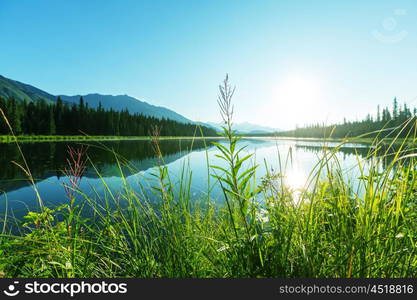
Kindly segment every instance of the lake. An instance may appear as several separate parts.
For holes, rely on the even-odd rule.
[[[104,181],[113,193],[120,193],[123,186],[122,172],[129,184],[139,191],[141,186],[147,188],[156,183],[151,174],[155,173],[158,162],[150,141],[129,141],[74,143],[59,142],[53,143],[22,143],[21,148],[34,178],[41,197],[46,205],[58,205],[68,201],[63,187],[68,181],[64,171],[67,167],[68,147],[88,146],[87,154],[94,167],[89,165],[81,182],[80,189],[90,197],[100,198],[104,193]],[[253,154],[253,159],[246,164],[259,164],[256,176],[261,179],[266,173],[265,161],[270,171],[280,172],[279,156],[280,155],[282,170],[286,160],[285,181],[295,192],[303,187],[309,174],[323,153],[323,142],[296,140],[253,139],[242,139],[238,145],[247,147],[243,152]],[[209,178],[207,164],[222,165],[222,161],[214,155],[220,153],[211,143],[211,139],[205,142],[201,140],[162,140],[160,145],[164,163],[168,168],[173,182],[178,184],[183,168],[192,170],[191,197],[197,200],[206,199],[208,193],[215,202],[223,202],[223,195],[214,178]],[[3,215],[7,206],[18,218],[25,215],[28,209],[37,208],[37,197],[24,172],[10,161],[23,162],[15,144],[0,144],[0,209]],[[345,144],[336,154],[343,170],[346,170],[346,176],[355,181],[357,176],[357,159],[365,157],[369,150],[367,144]],[[114,154],[111,149],[125,160],[120,169]],[[338,143],[326,142],[327,147],[336,147]],[[224,140],[217,141],[225,144]]]

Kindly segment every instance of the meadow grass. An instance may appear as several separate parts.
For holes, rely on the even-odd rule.
[[[65,187],[68,203],[58,207],[45,207],[40,197],[39,210],[29,212],[23,221],[13,219],[11,212],[4,215],[0,243],[0,275],[9,277],[252,277],[417,277],[417,179],[416,164],[411,134],[392,151],[395,139],[382,147],[381,141],[376,139],[366,159],[357,158],[360,180],[358,186],[347,178],[335,153],[345,142],[334,148],[323,146],[322,156],[311,172],[304,189],[295,193],[285,182],[285,169],[291,162],[291,152],[283,156],[277,153],[280,163],[279,171],[272,171],[266,163],[267,175],[258,183],[256,177],[257,166],[250,155],[245,155],[232,126],[233,109],[231,103],[233,91],[226,79],[220,90],[219,103],[224,123],[223,137],[227,143],[214,143],[225,166],[211,165],[207,154],[208,187],[214,184],[221,186],[224,197],[224,205],[214,204],[210,196],[210,188],[202,199],[192,199],[192,168],[185,162],[178,180],[173,180],[164,162],[160,148],[158,130],[154,130],[151,139],[159,164],[154,170],[151,191],[143,185],[140,190],[131,186],[122,173],[125,168],[135,168],[113,151],[123,183],[117,193],[109,187],[97,170],[104,192],[96,197],[87,196],[78,188],[86,165],[95,166],[82,149],[72,149],[69,153],[67,176],[71,179]]]
[[[0,135],[0,143],[17,143],[15,142],[24,143],[49,142],[63,142],[67,141],[71,142],[80,141],[111,141],[134,140],[151,140],[151,137],[147,136],[101,136],[79,135]],[[202,139],[203,137],[193,136],[163,136],[159,138],[162,140],[179,140]],[[218,137],[205,137],[203,138],[208,140],[211,139],[218,139]]]

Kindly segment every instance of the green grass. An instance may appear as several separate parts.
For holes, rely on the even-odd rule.
[[[58,142],[93,141],[104,141],[139,140],[149,140],[152,138],[148,136],[100,136],[78,135],[19,135],[15,136],[11,135],[0,135],[0,143],[13,143],[17,142],[22,143],[51,142]],[[325,142],[346,143],[350,142],[371,145],[375,143],[375,138],[350,138],[346,139],[334,138],[309,138],[287,137],[265,136],[266,137],[254,136],[240,136],[245,139],[263,139],[286,140],[311,141],[314,142]],[[206,139],[206,140],[223,138],[221,137],[209,137],[187,136],[161,136],[159,140],[182,139]],[[393,142],[396,144],[402,144],[405,140],[409,143],[415,144],[415,139],[393,138],[384,138],[379,141],[384,144],[389,144]]]
[[[66,135],[19,135],[15,136],[11,135],[0,135],[0,143],[13,143],[17,142],[22,143],[48,142],[53,142],[76,141],[107,141],[130,140],[149,140],[152,139],[148,136],[100,136],[78,135],[72,135],[74,136]],[[201,137],[179,136],[165,136],[160,138],[161,140],[178,139],[201,139]],[[219,137],[204,137],[204,139],[216,139]]]
[[[323,154],[312,171],[304,189],[296,193],[285,185],[285,166],[291,164],[291,153],[280,158],[282,173],[269,172],[260,182],[255,181],[257,165],[247,163],[252,160],[252,156],[243,156],[238,144],[239,138],[233,134],[231,106],[233,91],[225,80],[219,102],[225,125],[223,135],[227,144],[215,144],[226,167],[212,166],[207,156],[207,171],[211,176],[207,185],[218,184],[223,188],[225,205],[214,205],[208,189],[207,197],[193,200],[191,191],[192,171],[188,163],[184,163],[178,184],[174,184],[162,159],[158,143],[159,139],[157,130],[153,133],[152,144],[161,164],[153,173],[152,192],[144,188],[139,191],[130,186],[123,174],[122,167],[132,167],[121,157],[114,153],[123,182],[120,193],[115,195],[97,171],[105,193],[100,197],[88,197],[74,184],[67,187],[68,203],[60,207],[45,207],[41,198],[38,211],[29,212],[24,221],[15,220],[10,213],[4,216],[0,244],[0,274],[7,277],[252,277],[417,277],[417,163],[407,138],[393,151],[384,146],[383,155],[377,151],[382,142],[376,140],[366,160],[356,157],[360,174],[360,186],[356,187],[344,174],[336,155],[338,148],[323,148]],[[75,171],[83,167],[74,160],[68,160]],[[389,156],[389,163],[381,171],[381,160]],[[157,196],[158,202],[151,201],[151,194]],[[75,201],[75,195],[81,197],[83,201]],[[95,162],[85,161],[93,166]]]

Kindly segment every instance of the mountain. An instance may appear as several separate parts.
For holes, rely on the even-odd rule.
[[[234,124],[234,128],[238,134],[263,134],[276,132],[281,131],[280,129],[259,125],[247,122],[242,122],[244,123],[238,123]],[[207,125],[219,131],[221,131],[221,126],[224,124],[220,123],[206,122],[205,125]]]
[[[95,108],[101,103],[102,107],[109,110],[111,108],[117,111],[121,111],[127,109],[131,114],[136,113],[159,118],[165,118],[184,123],[193,123],[192,121],[179,114],[172,110],[159,106],[155,106],[127,95],[119,95],[115,96],[111,95],[91,94],[83,95],[84,100],[90,107]],[[27,84],[4,77],[0,75],[0,97],[8,98],[12,97],[20,101],[37,101],[44,100],[48,102],[55,102],[58,96],[50,94],[42,90]],[[81,95],[71,96],[59,95],[64,102],[78,104]]]
[[[22,83],[14,80],[9,79],[0,75],[0,97],[9,98],[14,98],[21,101],[38,101],[42,99],[46,100],[48,102],[53,102],[56,100],[56,96],[54,96],[46,92],[27,84]]]
[[[159,118],[164,118],[173,120],[184,123],[192,123],[192,121],[177,113],[171,110],[164,107],[156,106],[150,104],[146,102],[141,101],[133,97],[126,95],[119,95],[115,96],[111,95],[91,94],[81,96],[87,104],[88,103],[89,107],[96,108],[101,104],[104,109],[108,109],[112,108],[113,110],[120,111],[127,109],[131,113],[138,113]],[[71,96],[60,95],[62,100],[70,103],[74,103],[78,104],[81,95]]]

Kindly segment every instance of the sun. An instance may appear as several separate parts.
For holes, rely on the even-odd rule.
[[[320,114],[320,109],[322,105],[322,81],[317,77],[304,74],[290,74],[281,81],[277,83],[273,88],[272,99],[270,105],[278,114],[279,118],[286,123],[293,125],[291,126],[308,124]]]

